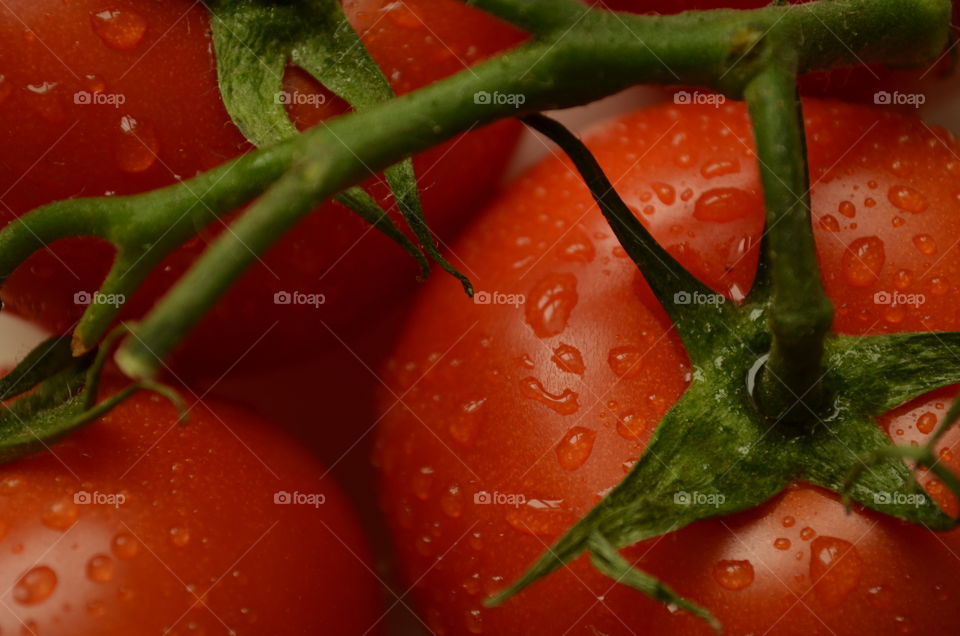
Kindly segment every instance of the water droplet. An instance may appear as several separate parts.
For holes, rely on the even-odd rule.
[[[180,527],[173,527],[169,532],[171,540],[176,547],[185,547],[190,541],[190,533],[188,529]]]
[[[91,22],[94,31],[108,47],[118,50],[130,50],[134,48],[142,41],[147,25],[145,18],[136,12],[129,10],[105,10],[91,16]]]
[[[105,603],[100,600],[93,600],[86,603],[85,609],[88,616],[95,617],[100,617],[106,614],[107,608]]]
[[[713,578],[724,588],[730,590],[741,590],[752,584],[755,576],[754,569],[750,561],[746,560],[721,560],[713,567]]]
[[[840,230],[840,226],[838,220],[833,216],[828,214],[820,217],[819,222],[820,227],[826,231],[831,232],[836,232]]]
[[[554,273],[546,276],[538,282],[527,296],[528,300],[525,306],[525,317],[528,324],[539,338],[544,338],[561,334],[565,330],[571,313],[578,302],[577,285],[576,277],[567,273]]]
[[[51,568],[46,566],[37,566],[28,571],[18,580],[13,589],[13,597],[16,602],[25,605],[32,605],[43,601],[50,597],[57,584],[57,576]]]
[[[870,605],[877,609],[888,609],[892,606],[895,599],[895,595],[889,587],[882,585],[878,585],[867,590],[867,598]]]
[[[574,471],[583,465],[589,457],[592,451],[596,437],[596,431],[577,426],[569,430],[556,448],[557,457],[561,466],[568,471]]]
[[[855,205],[851,202],[846,200],[839,203],[838,210],[840,214],[848,218],[854,218],[856,214],[856,209]]]
[[[674,188],[670,185],[665,183],[658,182],[651,185],[659,200],[665,205],[672,205],[676,199],[676,193]]]
[[[29,103],[32,109],[36,111],[42,118],[48,122],[56,124],[64,121],[66,117],[65,111],[57,89],[58,83],[45,81],[37,84],[30,84],[26,86]]]
[[[578,394],[568,388],[563,390],[560,394],[554,394],[547,391],[543,386],[540,381],[532,377],[527,377],[520,381],[521,393],[527,398],[535,400],[545,404],[558,413],[562,415],[568,415],[574,413],[579,409]]]
[[[133,535],[124,532],[116,535],[112,540],[111,545],[111,550],[116,557],[122,560],[128,560],[133,558],[139,553],[140,547],[139,543]]]
[[[895,228],[901,227],[906,224],[906,220],[900,216],[894,216],[891,220],[891,225]]]
[[[773,542],[773,546],[778,550],[784,551],[790,549],[791,545],[791,541],[787,538],[783,537],[779,537]]]
[[[872,236],[858,239],[853,242],[844,253],[842,259],[842,265],[845,278],[848,283],[853,286],[862,287],[872,284],[879,276],[885,261],[885,254],[884,243],[878,237]]]
[[[942,296],[948,293],[949,287],[945,281],[938,277],[931,279],[930,284],[930,292],[934,295],[938,296]]]
[[[554,354],[552,360],[558,368],[569,373],[581,375],[585,372],[585,366],[580,351],[573,346],[562,343],[554,350]]]
[[[481,610],[477,609],[471,609],[466,614],[466,627],[469,633],[474,634],[479,634],[483,633]]]
[[[628,413],[618,418],[616,429],[619,435],[624,438],[630,440],[635,440],[642,437],[647,428],[647,423],[646,418],[640,416],[634,413]]]
[[[424,24],[412,9],[403,2],[391,2],[384,6],[389,20],[398,26],[407,29],[419,29],[424,27]]]
[[[937,251],[937,246],[935,241],[929,234],[920,234],[913,237],[913,243],[920,252],[926,255],[934,255]]]
[[[114,562],[109,556],[103,555],[96,555],[88,561],[86,569],[87,577],[94,582],[106,583],[113,579],[114,571]]]
[[[568,233],[565,243],[562,245],[560,255],[565,260],[573,262],[580,262],[587,263],[592,262],[595,256],[595,248],[592,242],[586,234],[578,228],[575,228]]]
[[[524,504],[508,510],[505,516],[506,521],[514,530],[526,534],[543,537],[553,537],[566,530],[577,520],[576,516],[560,508],[561,501],[531,499]]]
[[[906,290],[912,284],[912,273],[908,270],[899,270],[894,276],[894,285],[899,290]]]
[[[421,556],[426,557],[430,556],[433,552],[433,540],[431,536],[423,535],[416,540],[415,545],[417,551]]]
[[[740,165],[738,160],[719,160],[709,162],[703,165],[701,169],[702,176],[708,179],[726,175],[735,174],[740,172]]]
[[[612,371],[619,376],[623,378],[630,378],[636,376],[642,369],[641,361],[645,353],[641,348],[631,345],[612,348],[608,355],[608,363]]]
[[[444,492],[440,499],[441,510],[449,517],[453,518],[457,518],[461,516],[463,507],[463,498],[459,485],[453,484]]]
[[[23,479],[17,475],[8,475],[0,480],[0,495],[11,495],[19,491],[24,483]]]
[[[804,527],[800,533],[800,538],[805,541],[809,541],[811,539],[816,536],[816,532],[810,527]]]
[[[877,204],[876,200],[870,197],[867,197],[864,202],[864,206],[868,208],[872,208],[876,206]]]
[[[464,446],[470,446],[475,440],[479,432],[481,424],[481,419],[477,414],[485,402],[486,398],[475,399],[464,403],[461,407],[461,415],[454,417],[448,425],[448,430],[455,441]]]
[[[932,412],[928,411],[919,416],[916,423],[917,430],[925,434],[929,434],[935,429],[937,422],[937,416]]]
[[[429,467],[422,467],[414,475],[412,481],[412,490],[414,495],[421,500],[426,500],[429,498],[433,479],[433,469]]]
[[[123,171],[129,173],[141,173],[153,166],[156,160],[159,144],[155,133],[151,127],[129,116],[122,116],[120,124],[120,135],[115,147],[115,157],[118,167]]]
[[[695,204],[694,217],[701,221],[723,223],[729,222],[746,217],[757,205],[757,199],[755,195],[737,188],[719,188],[706,191],[698,198]]]
[[[888,198],[891,203],[899,209],[915,214],[921,213],[928,209],[929,204],[925,197],[918,191],[907,186],[900,185],[892,187],[888,193]]]
[[[43,524],[52,529],[59,530],[66,530],[77,521],[79,514],[78,506],[71,499],[62,499],[51,504],[43,514],[42,517]]]
[[[87,91],[94,94],[103,93],[106,89],[106,82],[99,76],[95,74],[86,74],[84,77],[84,85]]]
[[[814,540],[811,546],[811,552],[809,573],[817,597],[822,604],[832,606],[842,603],[859,584],[863,567],[863,563],[855,546],[849,542],[835,537],[821,536]]]

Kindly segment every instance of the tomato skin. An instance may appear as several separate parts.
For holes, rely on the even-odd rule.
[[[386,369],[391,394],[382,396],[376,460],[381,474],[382,499],[404,574],[412,582],[423,616],[437,633],[710,634],[708,626],[598,575],[583,557],[495,609],[483,608],[483,599],[513,581],[625,474],[642,452],[658,420],[683,392],[691,370],[679,339],[568,163],[551,157],[522,176],[462,238],[452,251],[473,269],[478,290],[527,296],[523,305],[465,303],[447,281],[428,284]],[[958,620],[960,531],[935,534],[861,510],[848,517],[836,496],[806,485],[797,485],[761,507],[627,548],[625,556],[717,615],[731,634],[954,633]],[[955,305],[960,257],[948,238],[957,235],[960,170],[954,138],[913,118],[864,106],[811,99],[805,102],[815,232],[827,290],[836,305],[835,329],[852,334],[958,329],[960,321]],[[751,285],[762,226],[762,198],[744,105],[730,103],[719,109],[706,105],[654,107],[605,126],[587,141],[624,200],[669,251],[712,288],[739,299]],[[925,439],[916,422],[928,410],[941,417],[956,389],[946,389],[896,410],[879,421],[899,443]],[[926,294],[924,305],[895,307],[875,302],[877,292]],[[743,205],[704,210],[712,191],[736,190]],[[857,259],[878,264],[876,247],[863,251],[858,240],[882,240],[884,259],[865,275]],[[893,204],[923,207],[897,193],[907,185],[926,199],[926,210],[909,213]],[[617,375],[622,355],[642,356],[639,374]],[[919,233],[941,238],[936,253],[923,253],[912,240]],[[954,506],[941,487],[922,479],[931,494]],[[832,559],[844,567],[824,578],[822,564]],[[943,445],[951,448],[960,437],[950,432]]]
[[[0,117],[4,122],[0,135],[0,225],[44,203],[70,197],[138,193],[190,178],[252,148],[230,121],[219,96],[207,12],[203,5],[181,0],[148,3],[123,0],[109,6],[121,16],[140,16],[146,25],[140,40],[126,51],[109,46],[115,36],[100,37],[96,32],[105,6],[99,1],[17,0],[0,6],[0,37],[17,45],[0,49]],[[417,266],[405,252],[343,207],[330,203],[321,206],[256,264],[203,321],[191,339],[178,372],[204,370],[216,377],[256,343],[244,360],[276,360],[326,346],[325,330],[317,330],[317,317],[337,328],[348,326],[412,288]],[[397,93],[409,92],[518,43],[521,32],[455,0],[417,0],[402,4],[379,0],[348,0],[345,10]],[[415,158],[427,217],[441,238],[449,237],[498,181],[520,131],[516,122],[504,122],[470,133]],[[13,310],[59,333],[72,327],[84,307],[74,304],[74,292],[96,290],[114,256],[111,249],[92,240],[68,240],[34,256],[6,283],[1,297]],[[125,317],[141,317],[223,229],[217,222],[167,259],[130,301]],[[284,89],[324,97],[321,105],[295,104],[288,109],[301,129],[346,111],[346,105],[303,74],[293,69],[285,76]],[[324,294],[327,302],[319,311],[312,306],[274,305],[274,294],[281,291]],[[82,90],[124,100],[122,104],[74,104],[74,93]],[[373,178],[367,187],[388,208],[392,203],[387,186]]]
[[[3,633],[19,633],[21,621],[41,634],[148,634],[170,628],[172,633],[222,633],[227,625],[239,634],[363,633],[381,618],[380,591],[359,526],[344,496],[313,458],[269,424],[241,410],[219,404],[197,403],[185,428],[175,425],[175,409],[155,396],[141,393],[92,425],[43,452],[0,468],[0,576],[3,588],[0,623]],[[57,578],[51,593],[27,604],[29,587],[22,584],[24,573],[37,568],[50,568]],[[277,492],[324,495],[321,505],[274,503]]]

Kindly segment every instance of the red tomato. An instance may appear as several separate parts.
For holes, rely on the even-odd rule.
[[[599,575],[584,557],[493,610],[482,607],[483,599],[512,582],[622,478],[642,452],[659,420],[684,391],[690,369],[682,344],[643,279],[615,239],[570,163],[553,156],[523,175],[458,243],[455,251],[473,270],[487,305],[466,302],[448,280],[428,285],[386,370],[392,395],[384,396],[377,454],[385,506],[403,570],[415,588],[422,614],[438,634],[710,634],[709,626]],[[629,560],[717,614],[729,634],[955,633],[960,614],[960,532],[937,534],[865,511],[848,516],[835,495],[799,484],[767,504],[746,513],[701,523],[623,551]],[[960,253],[952,247],[960,230],[958,145],[947,132],[930,130],[919,120],[865,106],[812,100],[805,103],[816,236],[826,289],[836,305],[835,329],[850,334],[956,329]],[[645,109],[605,126],[589,144],[627,204],[664,246],[703,281],[733,298],[743,298],[756,268],[763,204],[745,106],[731,103],[719,108],[701,105]],[[941,392],[895,411],[881,421],[898,443],[927,437],[955,391]],[[924,303],[913,306],[877,304],[877,293],[923,294]],[[640,360],[639,372],[627,372],[623,359]],[[941,484],[925,482],[930,493],[943,492]],[[946,449],[960,439],[953,433],[943,441]],[[948,449],[943,460],[958,465]]]
[[[70,197],[138,193],[194,176],[250,149],[227,115],[218,93],[207,11],[202,4],[181,0],[147,3],[122,0],[106,6],[99,0],[12,0],[0,5],[0,38],[12,45],[0,48],[0,203],[0,225],[41,204]],[[333,203],[323,205],[251,269],[200,325],[187,349],[191,365],[218,375],[253,346],[249,359],[281,359],[306,350],[326,335],[318,320],[340,327],[358,322],[361,316],[385,304],[411,286],[418,270],[410,257],[349,211]],[[402,94],[458,71],[520,41],[522,33],[456,0],[412,0],[403,4],[381,0],[348,0],[343,4],[350,19],[396,91]],[[461,137],[417,157],[416,166],[428,218],[441,236],[449,236],[472,206],[482,201],[499,179],[520,128],[507,121]],[[36,256],[19,269],[3,289],[3,299],[14,310],[59,333],[71,328],[84,308],[73,303],[75,291],[96,290],[112,259],[112,250],[91,240],[70,240]],[[217,223],[168,259],[130,302],[127,317],[141,316],[184,271],[223,227]],[[301,129],[346,111],[345,105],[300,71],[290,71],[284,81],[285,91],[311,91],[326,98],[319,105],[299,104],[290,108]],[[274,294],[281,291],[326,295],[324,307],[275,305]],[[390,204],[387,187],[376,178],[367,185],[386,208]],[[74,104],[76,91],[100,94],[105,104]]]
[[[221,633],[254,634],[377,633],[381,616],[380,591],[359,526],[341,492],[314,459],[266,423],[238,409],[198,402],[186,427],[176,426],[174,408],[158,397],[142,393],[101,420],[41,454],[0,467],[0,631],[5,634],[168,634]]]

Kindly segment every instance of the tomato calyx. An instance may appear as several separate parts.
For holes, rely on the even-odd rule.
[[[233,121],[249,141],[260,147],[297,136],[297,131],[284,106],[303,96],[282,91],[283,75],[288,62],[293,62],[356,110],[361,110],[393,98],[394,94],[387,80],[348,21],[339,1],[266,5],[252,0],[225,0],[211,6],[218,77],[225,106]],[[418,261],[423,279],[430,273],[427,256],[461,281],[468,295],[473,295],[470,281],[442,256],[425,222],[411,158],[385,169],[385,176],[401,214],[420,244],[416,245],[403,233],[374,199],[357,185],[333,197],[400,245]]]
[[[923,449],[899,449],[878,427],[874,418],[927,392],[960,381],[960,373],[949,351],[960,345],[960,332],[903,334],[863,337],[828,335],[819,340],[817,390],[830,397],[828,412],[821,412],[794,393],[794,408],[770,415],[756,400],[758,374],[776,343],[777,278],[769,259],[774,240],[768,237],[759,280],[741,305],[730,302],[688,302],[691,294],[713,295],[659,246],[618,195],[587,148],[559,123],[537,114],[524,121],[559,145],[568,154],[628,255],[634,260],[677,329],[692,364],[692,382],[675,406],[664,416],[640,457],[626,477],[544,554],[522,577],[489,601],[495,606],[586,552],[600,572],[657,599],[681,607],[718,627],[709,611],[681,598],[668,587],[622,560],[617,549],[678,530],[697,521],[757,507],[798,480],[839,493],[864,507],[935,530],[949,530],[958,524],[929,497],[921,495],[913,472],[903,457],[935,468],[932,445]],[[935,438],[939,438],[960,412],[958,401]],[[960,482],[950,474],[943,482],[960,494]],[[787,189],[787,211],[796,209],[795,196]],[[809,207],[798,221],[809,224]]]
[[[170,387],[149,380],[132,383],[97,403],[98,390],[105,363],[120,337],[127,334],[127,326],[121,325],[108,334],[98,349],[77,357],[72,354],[70,336],[53,337],[39,344],[12,370],[0,379],[0,401],[15,400],[0,413],[0,463],[7,463],[43,449],[52,443],[103,416],[139,390],[150,390],[166,398],[178,408],[180,422],[186,422],[187,409],[181,397]]]

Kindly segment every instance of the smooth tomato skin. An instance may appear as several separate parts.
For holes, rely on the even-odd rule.
[[[658,420],[683,392],[691,372],[680,340],[568,163],[553,156],[529,171],[507,190],[453,248],[475,273],[478,290],[526,296],[523,305],[466,303],[448,281],[428,284],[389,363],[376,456],[384,505],[402,566],[425,618],[436,633],[710,634],[703,622],[658,604],[597,574],[583,557],[495,609],[484,609],[482,600],[516,578],[623,477],[642,452]],[[847,516],[836,496],[810,486],[798,485],[755,510],[691,527],[626,549],[624,555],[716,614],[730,634],[953,633],[958,622],[960,532],[936,534],[864,511]],[[805,102],[815,234],[827,290],[836,305],[835,329],[855,334],[957,329],[960,321],[955,305],[960,257],[955,249],[960,169],[953,138],[910,117],[869,107],[809,99]],[[739,299],[751,286],[762,225],[762,203],[748,120],[742,103],[723,106],[662,106],[636,112],[591,134],[587,141],[627,204],[667,249],[712,288]],[[935,392],[880,419],[897,442],[926,439],[931,417],[941,417],[955,390]],[[877,304],[875,293],[925,294],[924,303],[908,307]],[[936,238],[937,252],[924,253],[913,240],[924,233]],[[949,509],[956,507],[941,485],[921,480]],[[640,358],[639,373],[623,375],[622,361]],[[504,503],[474,503],[484,493],[498,493]],[[919,197],[902,197],[904,185]],[[823,576],[831,559],[840,565]],[[951,432],[943,446],[959,441]]]
[[[86,635],[103,634],[206,633],[262,634],[377,633],[382,610],[378,582],[370,567],[367,547],[348,503],[320,465],[307,453],[267,423],[235,407],[197,403],[185,428],[175,425],[175,409],[153,395],[140,394],[96,423],[39,454],[0,468],[0,601],[0,631],[22,633]],[[275,492],[323,494],[326,500],[319,506],[275,503]],[[56,578],[52,590],[44,588],[50,568]],[[95,497],[123,495],[120,505]],[[75,503],[76,493],[88,493],[90,503]]]
[[[0,6],[0,37],[13,44],[0,50],[0,120],[0,225],[44,203],[71,197],[139,193],[191,177],[251,149],[224,110],[217,86],[208,15],[202,4],[178,0],[163,2],[115,1],[108,12],[99,1],[17,0]],[[275,360],[325,347],[326,331],[317,329],[318,318],[339,329],[362,321],[362,317],[411,289],[418,271],[411,257],[345,208],[329,202],[321,206],[249,270],[195,330],[178,372],[202,370],[217,376],[252,347],[246,360]],[[396,91],[403,94],[456,72],[520,41],[521,32],[455,0],[391,3],[386,0],[348,0],[344,9]],[[475,206],[484,201],[498,181],[520,130],[515,122],[503,122],[471,133],[419,155],[415,161],[427,217],[441,238],[449,237]],[[59,333],[72,327],[84,307],[74,304],[74,292],[97,289],[112,260],[113,250],[92,240],[68,240],[34,256],[4,286],[2,298],[13,310]],[[124,316],[139,317],[175,282],[224,227],[216,222],[165,261],[131,300]],[[322,105],[290,105],[290,114],[301,129],[347,111],[347,106],[303,73],[293,69],[285,77],[283,90],[324,96]],[[324,294],[327,301],[320,311],[310,306],[274,305],[274,294],[281,291]],[[80,90],[123,98],[123,104],[75,104],[73,95]],[[379,176],[367,185],[387,209],[393,202]],[[114,29],[98,17],[106,11],[122,23]]]

